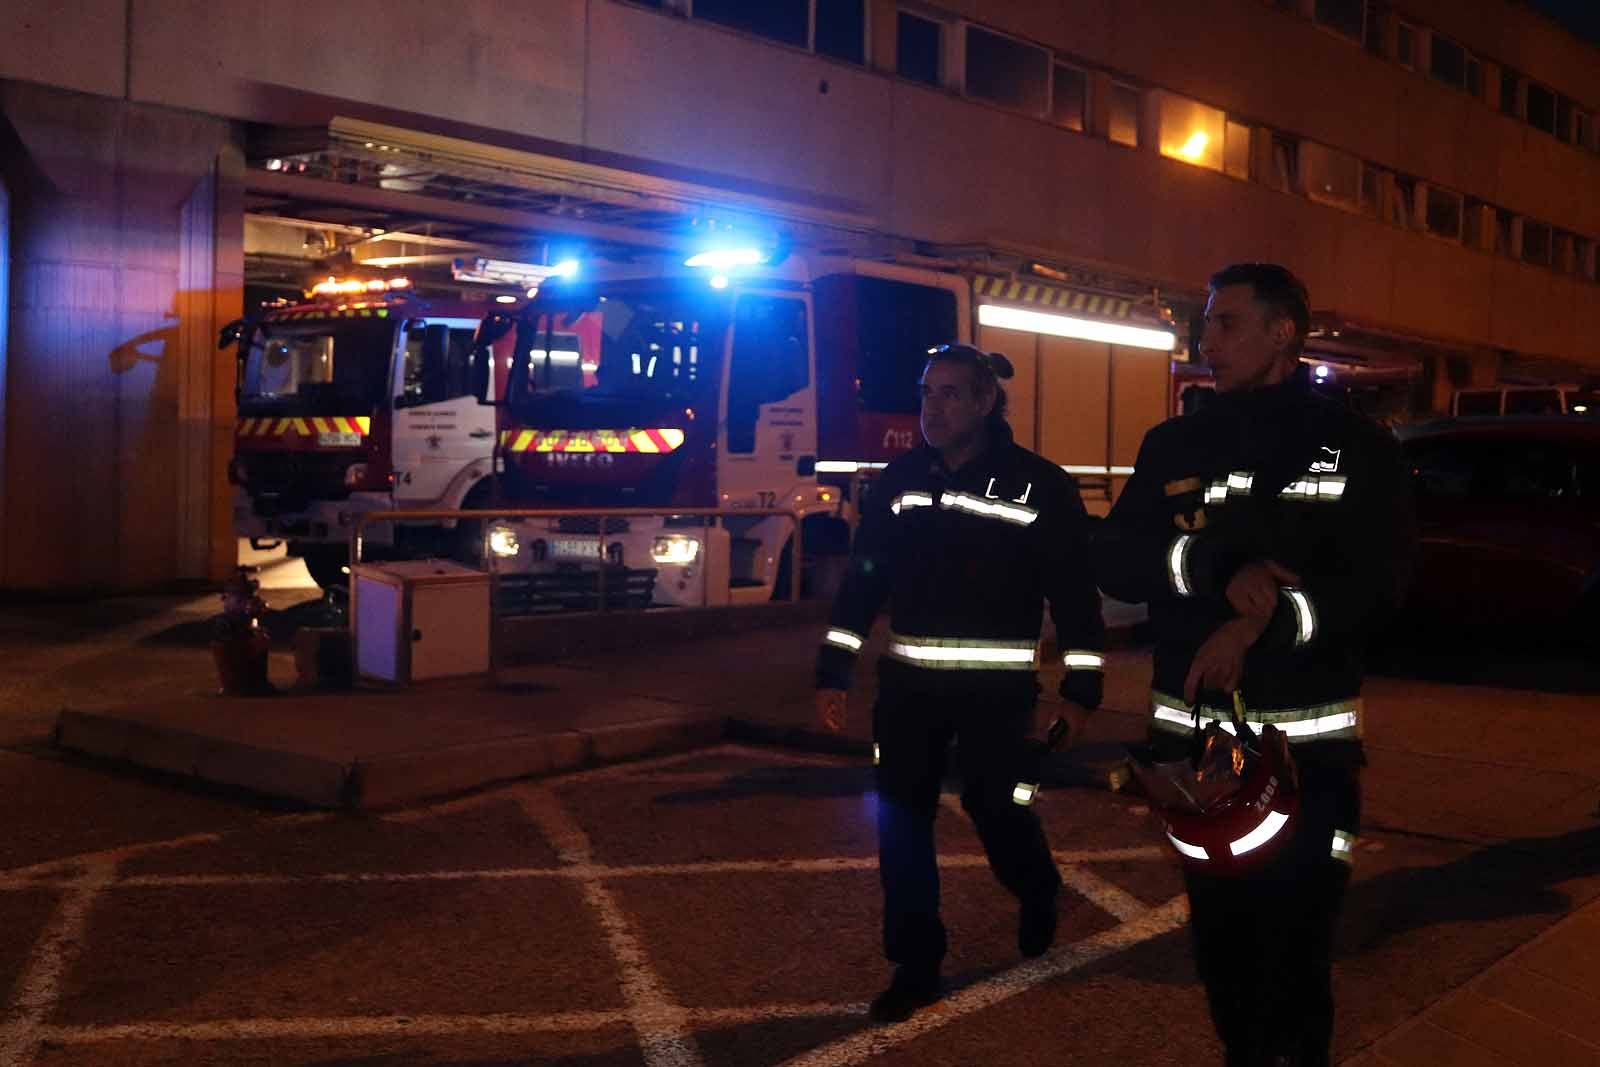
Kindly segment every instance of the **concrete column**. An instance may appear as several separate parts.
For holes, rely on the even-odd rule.
[[[11,456],[28,455],[29,463],[6,466],[4,489],[7,507],[0,588],[57,592],[144,590],[169,587],[207,555],[186,529],[201,511],[191,450],[210,451],[189,429],[193,419],[210,419],[211,383],[193,365],[214,313],[203,310],[214,284],[211,193],[199,191],[230,132],[226,122],[158,108],[12,83],[0,83],[0,113],[17,136],[10,167],[15,291],[8,368],[6,430]]]

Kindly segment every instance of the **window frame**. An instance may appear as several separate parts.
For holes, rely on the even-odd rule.
[[[1081,133],[1089,133],[1092,110],[1090,97],[1091,93],[1091,81],[1088,69],[1072,63],[1064,62],[1056,53],[1051,53],[1050,72],[1048,89],[1050,109],[1048,119],[1051,123],[1059,128]],[[1061,69],[1070,70],[1081,76],[1083,89],[1081,110],[1078,127],[1066,125],[1059,121],[1056,110],[1056,98],[1057,75]]]
[[[1052,49],[1009,33],[978,23],[966,21],[960,23],[962,44],[961,49],[961,93],[966,98],[1017,114],[1035,118],[1051,119],[1053,108],[1053,81],[1055,54]],[[970,38],[974,31],[1040,53],[1044,63],[1044,78],[1042,107],[1037,113],[1016,107],[1006,102],[972,93],[970,85],[970,69],[972,50],[970,46]]]
[[[948,57],[948,39],[951,23],[918,7],[897,4],[895,8],[896,21],[895,32],[895,76],[914,83],[933,88],[944,88],[949,84]],[[934,77],[930,80],[906,73],[903,64],[903,54],[900,46],[903,35],[902,22],[906,19],[913,19],[933,27],[936,32],[935,64]]]
[[[1465,205],[1466,199],[1463,195],[1447,188],[1430,183],[1424,183],[1421,208],[1422,231],[1436,238],[1459,244],[1465,243],[1466,233]],[[1435,196],[1454,200],[1455,225],[1453,233],[1447,233],[1435,228],[1433,221],[1435,200]]]
[[[1107,114],[1108,118],[1106,138],[1110,143],[1128,148],[1137,149],[1142,147],[1141,129],[1144,105],[1144,91],[1137,86],[1130,83],[1113,79],[1110,83]],[[1114,132],[1115,119],[1114,110],[1120,94],[1124,94],[1131,98],[1133,106],[1133,133],[1131,141],[1119,139]]]

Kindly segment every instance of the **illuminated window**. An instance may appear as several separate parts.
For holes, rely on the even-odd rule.
[[[1354,209],[1361,206],[1362,163],[1354,156],[1308,140],[1300,144],[1300,163],[1307,195],[1314,200]]]
[[[1047,112],[1050,57],[1044,49],[969,25],[966,37],[965,91],[970,96],[1032,115],[1044,116]]]
[[[1462,237],[1462,199],[1458,194],[1428,185],[1426,192],[1425,221],[1427,232],[1457,241]]]
[[[1250,145],[1251,135],[1249,126],[1229,120],[1225,126],[1224,170],[1230,176],[1248,180],[1250,168]]]
[[[1214,170],[1222,170],[1226,119],[1222,111],[1170,93],[1161,93],[1156,96],[1160,110],[1160,151],[1165,156]]]
[[[938,21],[902,10],[897,17],[897,72],[902,77],[934,86],[942,85],[942,24]]]
[[[1139,117],[1140,95],[1138,90],[1131,86],[1115,82],[1111,85],[1109,105],[1109,138],[1112,142],[1136,148],[1139,141]]]
[[[1056,63],[1053,69],[1052,86],[1052,119],[1056,124],[1082,133],[1086,128],[1087,100],[1087,76],[1082,70]]]

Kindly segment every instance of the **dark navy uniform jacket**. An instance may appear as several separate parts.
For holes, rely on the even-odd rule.
[[[998,671],[1033,671],[1045,600],[1049,602],[1060,649],[1069,668],[1062,694],[1090,708],[1099,705],[1104,638],[1099,595],[1088,566],[1088,520],[1074,480],[1059,467],[1017,445],[1005,429],[986,452],[957,471],[946,470],[937,451],[924,445],[893,461],[870,485],[845,582],[836,600],[817,664],[818,686],[848,689],[859,649],[886,599],[889,603],[891,632],[886,657],[923,672],[955,672],[963,682],[980,681]]]
[[[1227,582],[1242,565],[1255,560],[1276,560],[1300,577],[1299,585],[1285,589],[1269,628],[1247,655],[1240,693],[1248,710],[1276,713],[1286,723],[1297,753],[1359,760],[1359,699],[1366,645],[1398,605],[1409,576],[1414,534],[1409,480],[1396,439],[1381,426],[1311,391],[1303,370],[1284,384],[1238,393],[1218,394],[1198,413],[1171,419],[1147,433],[1130,480],[1093,539],[1100,588],[1119,600],[1148,603],[1156,641],[1154,661],[1154,726],[1178,726],[1183,686],[1195,653],[1208,636],[1235,614],[1224,597]],[[1230,695],[1201,693],[1201,705],[1227,708]]]

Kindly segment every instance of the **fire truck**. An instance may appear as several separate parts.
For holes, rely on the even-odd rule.
[[[235,532],[258,546],[268,541],[286,541],[289,554],[302,557],[313,580],[326,589],[344,584],[350,535],[356,515],[373,510],[400,508],[453,508],[485,502],[494,451],[495,409],[479,404],[468,387],[473,333],[484,315],[484,303],[420,298],[405,278],[346,280],[330,278],[316,286],[309,303],[270,308],[255,321],[233,323],[223,332],[222,346],[238,343],[238,416],[229,479],[235,487]],[[365,535],[375,557],[388,550],[451,552],[453,538],[473,536],[450,526],[400,527],[380,522]]]
[[[545,287],[521,309],[486,316],[474,350],[475,392],[499,413],[496,462],[500,505],[530,507],[787,509],[803,521],[801,579],[812,595],[823,595],[842,572],[861,472],[877,469],[919,442],[919,376],[931,345],[963,338],[995,347],[995,332],[1098,338],[1102,375],[1113,344],[1143,344],[1159,377],[1146,423],[1162,419],[1174,332],[1155,315],[1130,317],[1130,301],[1080,292],[1039,279],[1023,283],[931,260],[910,263],[818,255],[773,256],[758,249],[718,249],[607,273],[585,269],[585,283]],[[792,524],[786,516],[736,515],[715,521],[665,512],[657,517],[620,516],[491,521],[484,529],[484,549],[503,574],[524,575],[528,611],[592,606],[603,584],[609,601],[677,606],[737,604],[787,595],[793,558]],[[1028,381],[1025,385],[1030,417],[1055,401]],[[1084,393],[1080,383],[1056,374],[1048,389]]]

